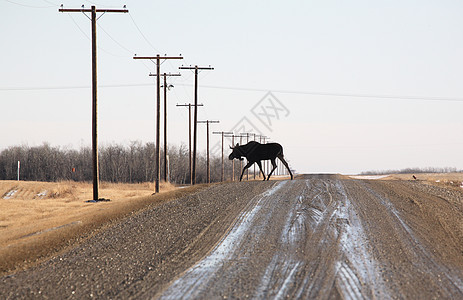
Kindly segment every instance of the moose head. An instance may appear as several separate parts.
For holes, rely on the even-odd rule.
[[[245,155],[244,154],[238,143],[235,146],[235,147],[230,146],[230,148],[232,151],[232,152],[229,156],[229,160],[232,160],[236,158],[240,160],[245,160],[241,157]]]

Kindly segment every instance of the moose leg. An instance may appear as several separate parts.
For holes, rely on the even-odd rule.
[[[246,169],[247,169],[255,162],[250,162],[252,161],[248,162],[244,168],[243,169],[240,177],[240,181],[241,181],[244,173]]]
[[[257,163],[262,174],[264,179],[263,179],[265,182],[266,178],[262,168],[261,161],[257,161],[256,163]]]
[[[291,177],[291,180],[293,180],[293,175],[288,165],[288,163],[287,163],[282,155],[279,155],[278,158],[280,159],[287,169]]]
[[[268,181],[271,175],[277,167],[277,165],[275,159],[272,159],[271,162],[273,167],[267,178],[267,182]]]

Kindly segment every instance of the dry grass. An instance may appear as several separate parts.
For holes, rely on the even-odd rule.
[[[419,174],[395,174],[391,175],[386,179],[395,180],[414,180],[413,175],[420,181],[424,181],[426,183],[434,185],[443,186],[461,189],[463,185],[463,173],[421,173]]]
[[[153,183],[131,184],[123,184],[101,183],[99,194],[100,198],[110,199],[110,202],[87,203],[86,200],[92,199],[92,185],[88,183],[80,183],[71,181],[54,183],[37,182],[0,181],[0,273],[4,273],[17,268],[23,268],[62,251],[82,239],[90,236],[97,230],[121,218],[153,204],[162,203],[201,189],[204,185],[180,189],[168,183],[161,183],[160,194],[153,195]]]
[[[348,177],[356,179],[384,180],[404,180],[419,181],[423,183],[438,186],[444,186],[447,188],[459,189],[460,191],[463,187],[463,173],[419,173],[415,174],[401,174],[379,175],[370,175],[348,176]],[[415,175],[416,179],[413,177]]]

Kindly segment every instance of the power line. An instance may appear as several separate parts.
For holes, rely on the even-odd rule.
[[[71,19],[72,21],[83,35],[90,41],[91,40],[89,36],[87,34],[78,24],[72,16],[73,15],[67,14]]]
[[[134,52],[123,45],[110,35],[98,22],[98,26],[110,39],[124,50],[131,54],[135,53]],[[123,57],[125,56],[121,56],[119,57]]]
[[[41,0],[49,4],[53,5],[53,7],[55,7],[60,6],[56,3],[53,3],[53,2],[46,0]]]
[[[91,39],[84,30],[83,30],[72,16],[71,14],[68,14],[72,21],[83,35],[90,41],[91,41]],[[116,57],[122,57],[124,56],[119,56],[114,54],[99,46],[97,46],[99,50],[103,51],[104,52],[109,55]],[[99,24],[98,25],[113,41],[117,43],[122,47],[119,43],[110,36]],[[86,16],[88,17],[87,14]]]
[[[390,95],[370,94],[344,93],[318,92],[306,91],[284,90],[278,90],[255,88],[247,88],[233,87],[219,86],[203,85],[202,87],[206,88],[219,89],[237,90],[246,91],[253,91],[266,92],[270,91],[274,93],[291,94],[295,94],[317,96],[345,97],[360,98],[366,98],[389,99],[415,100],[438,101],[446,101],[463,102],[463,98],[451,97],[437,97],[415,96]]]
[[[154,47],[152,43],[148,40],[139,27],[136,23],[134,19],[131,14],[132,13],[127,14],[129,15],[134,25],[140,34],[146,42],[150,45],[152,49],[159,53],[161,53],[161,51],[160,51]]]
[[[433,97],[421,96],[384,95],[376,94],[337,93],[321,92],[286,90],[277,90],[258,88],[235,87],[202,85],[203,88],[245,91],[266,92],[270,91],[273,93],[290,94],[309,95],[313,96],[336,97],[369,98],[373,98],[387,100],[407,100],[432,101],[463,102],[463,98],[455,97],[445,97],[437,96]],[[47,87],[0,87],[0,91],[23,91],[46,90],[58,90],[81,89],[87,89],[91,86],[49,86]],[[130,83],[128,84],[116,84],[100,85],[101,88],[112,88],[135,87],[143,87],[152,86],[152,83]],[[179,86],[193,86],[192,84],[176,83]]]
[[[13,4],[24,7],[33,8],[42,9],[53,8],[57,6],[53,5],[55,6],[38,6],[28,5],[16,2],[9,0],[3,0],[12,4]]]

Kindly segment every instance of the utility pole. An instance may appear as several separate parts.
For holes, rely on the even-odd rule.
[[[242,139],[244,136],[240,134],[238,137],[239,137],[239,144],[241,147],[242,143]],[[240,174],[243,167],[242,164],[242,160],[238,161],[240,162],[240,167],[239,172]],[[241,180],[241,177],[240,178]]]
[[[266,169],[266,172],[269,173],[270,171],[270,162],[268,159],[265,163],[264,161],[264,169]],[[266,140],[269,139],[270,139],[270,138],[266,136],[262,136],[263,142],[265,144],[266,144]]]
[[[156,133],[155,156],[155,193],[159,193],[160,177],[161,177],[160,166],[160,153],[159,149],[160,137],[160,78],[161,74],[160,70],[161,60],[180,59],[184,58],[180,56],[173,57],[163,56],[157,55],[153,57],[140,57],[134,56],[133,59],[151,60],[152,62],[156,64],[156,89],[157,93],[156,104],[156,128],[155,126]]]
[[[193,183],[193,179],[192,162],[192,141],[191,134],[192,136],[191,127],[191,107],[194,106],[194,107],[203,106],[203,104],[196,104],[198,105],[192,104],[178,104],[175,106],[180,107],[188,107],[189,111],[189,161],[190,181],[190,185],[194,184]]]
[[[246,143],[249,143],[249,136],[252,134],[248,132],[245,133],[241,133],[242,136],[243,134],[246,138]],[[249,178],[249,167],[246,171],[246,179],[248,182]]]
[[[97,52],[96,29],[96,21],[99,19],[95,16],[98,12],[103,14],[99,17],[106,13],[129,13],[124,4],[124,9],[96,9],[96,6],[91,6],[91,9],[85,9],[82,5],[82,9],[64,9],[62,5],[58,12],[75,12],[84,13],[88,17],[85,13],[91,13],[91,17],[89,19],[91,20],[92,36],[92,149],[93,171],[93,200],[98,201],[99,199],[99,180],[98,151],[97,118],[97,112],[98,108],[97,103]]]
[[[198,85],[198,75],[200,70],[214,70],[214,68],[209,66],[210,67],[200,67],[196,66],[188,66],[190,67],[182,66],[178,68],[181,69],[185,69],[194,70],[195,77],[195,81],[194,104],[194,124],[193,143],[193,147],[192,168],[192,185],[196,184],[196,164],[197,142],[197,117]]]
[[[255,181],[256,177],[256,164],[254,164],[253,167],[253,178]],[[254,135],[253,141],[256,141],[256,135],[257,135],[256,133],[252,133],[253,137]]]
[[[232,166],[232,182],[235,181],[235,169],[234,158],[231,162]],[[235,135],[233,133],[230,135],[225,135],[225,137],[231,137],[232,139],[232,147],[235,147],[234,140]]]
[[[164,169],[163,178],[165,182],[168,182],[168,178],[167,173],[168,175],[167,147],[168,143],[167,142],[167,89],[173,88],[174,86],[170,84],[168,86],[166,78],[172,76],[182,76],[179,73],[171,74],[164,73],[160,75],[165,78],[164,79],[164,84],[160,86],[164,88],[164,153],[163,157],[164,163]],[[151,74],[151,72],[149,76],[157,76],[157,74]]]
[[[231,134],[233,135],[226,135],[226,137],[231,137],[232,139],[232,143],[234,148],[235,146],[235,138],[240,138],[239,146],[240,145],[242,144],[242,138],[245,136],[241,135],[237,135]],[[235,181],[235,169],[234,158],[232,161],[232,170],[233,176],[232,181]],[[241,174],[242,162],[240,159],[240,165],[239,174]]]
[[[224,134],[233,134],[233,132],[227,132],[222,131],[218,132],[213,132],[213,134],[221,134],[221,138],[222,154],[222,171],[221,180],[223,183],[224,179]]]
[[[242,138],[245,136],[240,135],[236,135],[232,134],[234,135],[229,135],[226,137],[231,137],[232,139],[232,143],[234,148],[235,146],[235,138],[239,138],[240,139],[239,144],[241,147],[242,143]],[[232,161],[232,165],[233,177],[232,181],[235,181],[235,169],[234,158]],[[242,162],[240,159],[240,165],[239,174],[241,174]]]
[[[269,137],[261,135],[259,135],[259,141],[262,145],[262,141],[263,139],[263,144],[265,144],[267,138],[268,139]],[[264,175],[266,172],[266,168],[268,172],[268,165],[269,161],[265,162],[264,160],[263,167]]]
[[[218,121],[207,120],[205,121],[196,121],[199,123],[205,123],[207,126],[207,183],[210,183],[210,164],[209,147],[209,124],[212,123],[221,123]]]

